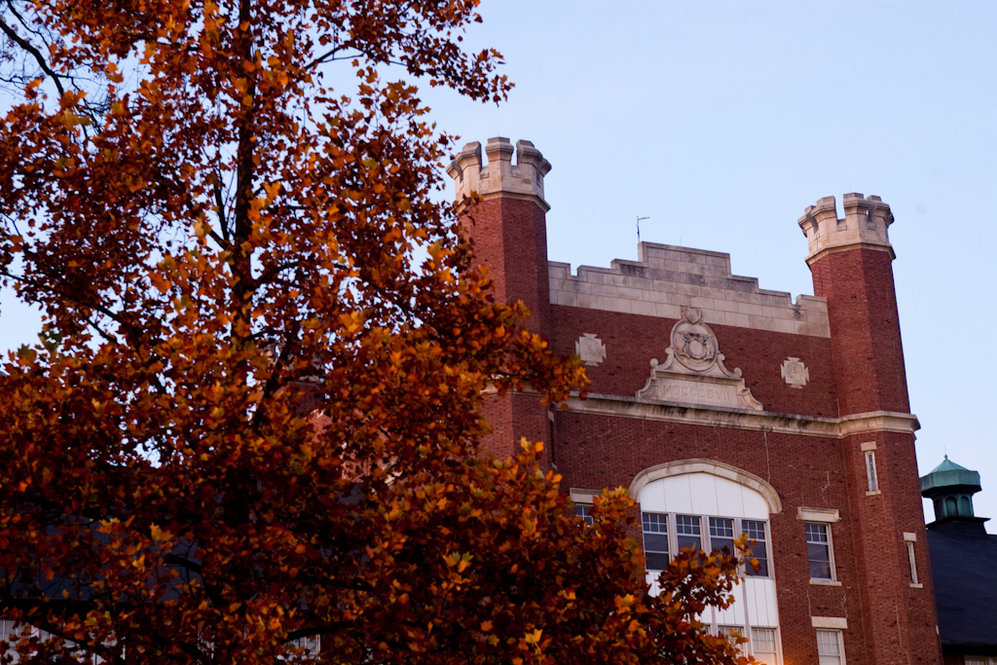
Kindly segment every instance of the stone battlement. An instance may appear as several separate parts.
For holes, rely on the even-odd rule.
[[[487,165],[482,161],[481,143],[477,142],[467,143],[446,171],[455,181],[457,202],[476,193],[485,200],[499,196],[535,200],[546,212],[550,208],[544,198],[544,176],[552,169],[550,164],[530,141],[518,140],[514,148],[510,140],[503,136],[488,139],[485,149]],[[511,162],[515,151],[516,163]]]
[[[758,288],[758,279],[731,275],[729,254],[667,245],[643,242],[639,244],[637,261],[613,260],[610,268],[582,266],[572,276],[570,263],[548,262],[551,304],[677,319],[681,318],[683,308],[692,307],[701,309],[703,321],[709,324],[734,326],[821,337],[830,337],[826,299],[800,294],[794,304],[789,293]]]
[[[808,240],[809,264],[828,252],[862,247],[887,251],[893,256],[893,251],[888,238],[888,226],[894,222],[890,207],[877,196],[864,197],[861,193],[848,193],[843,196],[844,219],[837,216],[835,197],[831,196],[820,198],[814,206],[808,206],[798,222]]]

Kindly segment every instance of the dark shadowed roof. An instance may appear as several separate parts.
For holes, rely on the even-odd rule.
[[[962,652],[982,655],[997,654],[997,536],[986,534],[982,518],[963,518],[949,521],[937,522],[929,526],[928,537],[938,616],[940,635],[943,647]]]

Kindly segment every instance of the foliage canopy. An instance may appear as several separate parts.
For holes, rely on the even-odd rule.
[[[721,602],[737,573],[735,559],[701,554],[677,559],[655,600],[645,595],[641,556],[627,526],[632,506],[621,496],[604,500],[592,528],[580,528],[551,474],[540,473],[535,445],[514,460],[494,461],[476,456],[482,393],[531,386],[553,404],[583,379],[579,367],[552,357],[541,339],[521,328],[522,306],[495,304],[449,212],[432,198],[450,139],[431,125],[413,82],[447,86],[474,99],[500,101],[508,89],[497,51],[467,52],[460,45],[465,28],[477,19],[475,1],[205,0],[3,0],[0,78],[13,95],[0,129],[0,282],[45,312],[41,342],[9,356],[0,373],[0,616],[45,629],[21,646],[36,659],[98,657],[109,663],[257,663],[315,658],[307,638],[320,638],[322,660],[338,663],[628,663],[665,657],[674,662],[734,661],[727,642],[707,636],[694,617],[708,603]]]

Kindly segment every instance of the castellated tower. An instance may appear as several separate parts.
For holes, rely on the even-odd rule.
[[[544,199],[543,179],[551,165],[529,141],[517,141],[515,148],[516,164],[513,163],[514,148],[508,138],[488,139],[485,151],[488,163],[483,162],[480,144],[476,142],[466,145],[447,170],[456,183],[456,194],[462,221],[468,231],[479,263],[488,267],[496,296],[502,302],[523,301],[532,315],[525,325],[532,331],[550,337],[550,323],[545,214],[550,207]],[[486,418],[495,431],[483,441],[486,448],[501,458],[518,451],[520,437],[547,443],[544,458],[549,461],[552,425],[546,409],[541,408],[536,395],[518,394],[504,399],[492,399],[486,406]]]
[[[891,263],[896,258],[888,239],[888,228],[894,220],[889,206],[878,197],[852,193],[843,195],[844,217],[838,218],[834,197],[824,197],[808,208],[798,222],[807,238],[815,294],[827,300],[839,417],[846,425],[840,445],[852,504],[856,552],[862,563],[861,598],[867,621],[866,641],[871,662],[887,662],[910,643],[930,643],[935,635],[937,621],[933,597],[920,588],[931,583],[928,561],[928,548],[920,498],[914,447],[916,420],[910,413],[896,297]],[[920,565],[915,586],[908,574],[911,551]],[[870,482],[870,473],[876,476],[875,487]]]
[[[535,395],[519,394],[490,401],[484,414],[494,429],[485,446],[503,456],[517,448],[520,436],[546,441],[549,459],[582,516],[602,488],[625,486],[639,504],[649,583],[673,555],[685,547],[721,549],[734,534],[750,534],[761,569],[745,571],[732,608],[708,611],[702,618],[718,631],[737,630],[750,639],[746,648],[760,662],[781,665],[826,662],[879,665],[934,665],[941,662],[929,565],[913,446],[917,420],[909,410],[887,228],[893,220],[888,206],[877,198],[847,193],[840,220],[833,197],[821,199],[799,220],[808,240],[815,295],[791,298],[789,293],[760,288],[756,279],[731,274],[729,256],[718,252],[640,242],[636,260],[613,260],[609,267],[572,266],[547,260],[543,177],[551,167],[531,143],[488,140],[484,162],[477,142],[464,147],[448,171],[456,182],[461,215],[481,263],[489,265],[499,299],[523,301],[533,314],[527,325],[547,338],[556,353],[578,355],[591,381],[586,399],[570,398],[566,410],[546,411]]]

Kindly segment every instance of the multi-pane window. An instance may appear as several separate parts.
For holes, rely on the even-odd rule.
[[[716,626],[716,632],[718,636],[722,636],[735,638],[739,640],[745,638],[745,634],[744,627],[733,625],[721,625]],[[748,655],[748,646],[746,642],[741,642],[738,647],[742,654]]]
[[[756,520],[742,520],[742,528],[744,532],[753,543],[751,546],[752,557],[757,561],[758,565],[757,570],[752,566],[747,566],[745,572],[748,575],[768,576],[767,540],[766,535],[765,522]]]
[[[580,519],[585,525],[590,526],[594,523],[594,519],[591,513],[592,505],[577,503],[574,506],[574,515]]]
[[[817,640],[819,660],[819,665],[840,665],[844,662],[843,653],[842,635],[840,630],[825,630],[817,629]]]
[[[765,665],[776,665],[777,659],[777,632],[775,628],[755,628],[751,628],[750,645],[752,654],[756,661]]]
[[[667,514],[644,512],[642,516],[642,523],[644,542],[644,550],[647,568],[651,570],[664,570],[667,566],[669,558],[667,519]]]
[[[766,577],[770,575],[769,568],[766,521],[735,518],[644,512],[642,516],[644,547],[648,570],[664,570],[670,555],[686,549],[715,551],[735,554],[734,541],[743,533],[756,542],[752,547],[752,556],[758,560],[760,569],[756,572],[748,565],[746,574]]]
[[[834,572],[829,525],[825,523],[806,522],[805,527],[810,575],[811,580],[834,580]]]
[[[714,630],[716,635],[740,638],[744,639],[739,648],[744,655],[752,655],[756,661],[765,665],[776,665],[778,656],[777,629],[770,627],[752,627],[748,633],[743,626],[718,624]]]
[[[730,555],[735,553],[733,542],[734,540],[734,520],[730,518],[709,517],[710,543],[710,550],[720,552]]]
[[[677,543],[679,551],[690,549],[701,549],[701,518],[698,516],[682,515],[676,515],[676,523]]]

